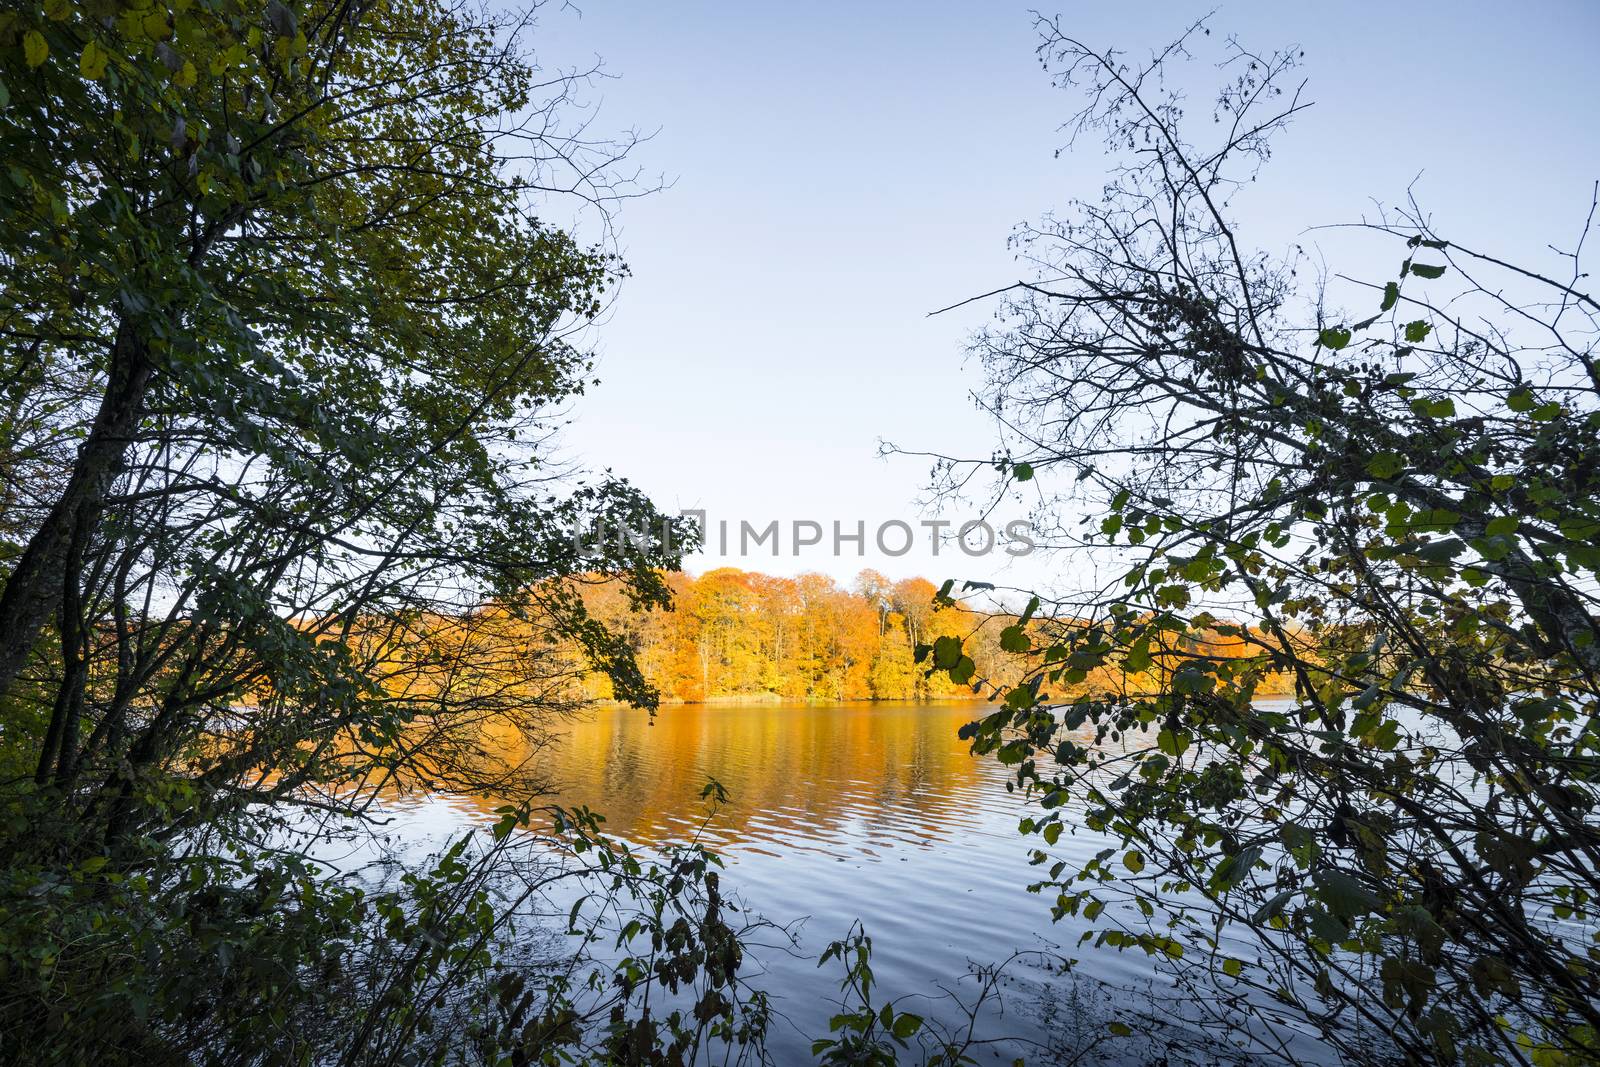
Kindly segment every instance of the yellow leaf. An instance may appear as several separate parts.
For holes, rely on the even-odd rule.
[[[1242,972],[1243,965],[1241,960],[1233,958],[1223,960],[1222,969],[1225,974],[1231,977],[1238,977]]]
[[[49,55],[49,47],[43,36],[37,30],[30,30],[23,36],[23,42],[26,62],[28,67],[35,68],[41,65]]]
[[[104,75],[109,59],[108,53],[92,39],[86,43],[80,58],[80,72],[82,76],[91,80],[97,80]]]
[[[1130,851],[1124,855],[1123,862],[1126,868],[1135,875],[1144,869],[1145,863],[1141,853],[1134,851]]]
[[[185,60],[181,68],[172,75],[172,80],[175,85],[185,88],[194,86],[197,79],[197,70],[192,61]]]
[[[73,10],[71,0],[45,0],[44,7],[44,13],[50,20],[61,21],[67,19]]]
[[[166,10],[159,6],[143,17],[142,22],[143,34],[153,40],[162,40],[168,36],[169,30]]]

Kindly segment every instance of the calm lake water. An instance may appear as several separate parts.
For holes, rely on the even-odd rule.
[[[809,1063],[809,1039],[824,1034],[839,997],[837,966],[818,970],[816,956],[859,918],[874,941],[873,968],[882,996],[927,998],[900,1002],[897,1007],[953,1023],[963,1017],[946,990],[970,999],[977,989],[968,967],[1000,963],[1016,951],[1057,952],[1082,958],[1072,975],[1051,974],[1042,958],[1022,958],[1006,968],[1001,999],[982,1014],[980,1036],[1023,1039],[1028,1047],[1005,1040],[976,1052],[981,1062],[1007,1062],[1025,1051],[1030,1062],[1048,1062],[1105,1035],[1107,1022],[1152,984],[1150,962],[1142,953],[1123,954],[1076,945],[1083,925],[1051,922],[1046,899],[1025,890],[1040,871],[1027,863],[1029,844],[1016,830],[1025,802],[1006,790],[1007,770],[994,761],[971,756],[956,731],[984,708],[980,703],[791,705],[765,703],[666,707],[653,720],[632,709],[602,708],[574,722],[543,759],[565,805],[585,804],[606,815],[608,832],[643,847],[686,839],[698,832],[728,863],[724,884],[754,911],[779,924],[799,920],[800,952],[757,950],[755,964],[780,1016],[771,1039],[778,1063]],[[1084,857],[1103,847],[1100,838],[1081,834],[1061,837],[1055,855]],[[415,816],[422,821],[484,818],[483,811],[457,801]],[[710,776],[725,785],[730,799],[708,822],[700,791]],[[1101,1047],[1083,1062],[1140,1062],[1141,1051]]]

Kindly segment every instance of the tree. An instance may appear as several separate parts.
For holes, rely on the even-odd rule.
[[[623,266],[540,217],[555,193],[601,208],[635,189],[617,181],[629,144],[586,139],[569,100],[585,75],[544,75],[526,47],[534,13],[490,14],[452,0],[49,0],[0,13],[0,382],[0,467],[6,506],[0,616],[0,748],[21,777],[4,783],[0,869],[0,1017],[7,1040],[64,1060],[197,1057],[233,1061],[419,1062],[459,1046],[458,997],[501,978],[493,944],[508,918],[492,906],[510,846],[503,835],[482,855],[457,849],[392,892],[358,892],[303,855],[321,831],[296,811],[353,819],[399,789],[494,790],[526,826],[537,784],[521,768],[483,759],[497,730],[539,736],[576,703],[582,673],[603,670],[618,696],[643,707],[656,702],[624,640],[587,615],[578,585],[600,577],[620,581],[631,604],[661,607],[688,530],[671,527],[634,488],[552,467],[542,446],[566,401],[585,387],[590,364],[578,342]],[[734,960],[720,935],[672,980],[715,969],[713,1000],[686,1026],[630,1015],[658,978],[623,975],[611,1010],[629,1054],[738,1027]],[[517,1024],[483,1054],[554,1055],[592,1040],[573,991],[552,984],[503,999]],[[622,858],[601,871],[616,890],[678,887],[682,902],[655,895],[654,918],[718,901],[703,855],[655,867]],[[646,534],[636,542],[589,544],[573,534],[582,519]],[[591,823],[558,815],[557,839],[590,852]],[[369,965],[355,991],[327,975],[357,957]],[[548,1027],[525,1014],[536,992]]]
[[[974,342],[987,374],[985,404],[1005,430],[999,461],[948,462],[953,483],[979,462],[996,464],[1006,492],[1035,488],[1100,520],[1074,539],[1079,552],[1118,561],[1117,580],[1045,603],[1024,684],[992,688],[1001,706],[966,729],[977,750],[996,753],[1043,804],[1022,828],[1044,838],[1035,855],[1056,914],[1088,921],[1097,944],[1145,951],[1174,971],[1192,994],[1188,1007],[1285,1056],[1273,1018],[1295,1013],[1349,1059],[1541,1064],[1600,1061],[1600,641],[1596,573],[1600,566],[1600,379],[1594,349],[1600,306],[1584,288],[1580,241],[1549,270],[1513,264],[1437,233],[1414,203],[1354,228],[1397,264],[1392,275],[1308,290],[1298,263],[1252,252],[1233,220],[1280,130],[1303,110],[1293,53],[1254,54],[1229,41],[1221,61],[1231,79],[1195,128],[1181,93],[1183,63],[1210,38],[1203,23],[1143,63],[1081,44],[1054,21],[1041,20],[1041,57],[1058,81],[1088,97],[1069,129],[1102,138],[1116,164],[1103,196],[1021,231],[1018,244],[1038,275],[1005,291],[1004,322]],[[1063,829],[1100,834],[1108,847],[1080,867],[1050,854]],[[1100,670],[1157,683],[1072,696],[1063,692]],[[1286,672],[1295,685],[1287,703],[1259,703],[1266,682]]]

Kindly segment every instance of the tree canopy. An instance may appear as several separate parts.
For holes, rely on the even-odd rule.
[[[0,881],[0,1040],[72,1062],[109,1057],[154,1062],[421,1062],[462,1053],[543,1057],[596,1044],[624,1059],[691,1047],[715,1028],[728,1040],[758,1036],[760,1015],[741,1016],[736,949],[706,856],[694,848],[649,864],[598,840],[592,815],[560,812],[539,853],[509,831],[534,822],[538,780],[488,757],[496,729],[540,736],[581,700],[580,678],[598,668],[621,697],[644,707],[656,701],[623,642],[586,614],[578,584],[614,579],[639,606],[666,603],[663,575],[689,540],[626,482],[553,465],[546,440],[590,373],[581,335],[624,270],[612,253],[541,217],[560,196],[601,211],[630,189],[619,166],[631,142],[592,140],[571,100],[585,73],[546,74],[527,47],[535,13],[499,14],[441,0],[49,0],[0,12],[0,494],[0,762],[4,767]],[[354,881],[308,855],[334,826],[407,789],[492,789],[509,802],[492,844],[457,847],[399,880]],[[637,915],[645,972],[584,987],[581,950],[564,977],[516,980],[499,953],[511,919],[549,886],[581,875]],[[624,545],[583,546],[570,535],[582,518],[655,533]],[[683,1010],[638,1020],[634,1007],[656,986],[704,992]],[[527,883],[506,897],[508,870]]]

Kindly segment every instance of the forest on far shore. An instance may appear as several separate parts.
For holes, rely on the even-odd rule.
[[[583,592],[588,613],[627,639],[644,675],[665,702],[693,703],[722,700],[913,700],[978,698],[1019,683],[1025,663],[1002,647],[1002,632],[1018,621],[1016,615],[975,611],[970,604],[939,597],[937,585],[922,576],[893,581],[873,569],[862,570],[847,589],[825,574],[807,573],[792,578],[722,567],[697,576],[675,571],[665,577],[674,592],[675,611],[632,611],[624,590],[616,584],[594,585]],[[976,667],[972,683],[961,684],[917,661],[916,646],[933,644],[939,637],[959,637]],[[1100,670],[1070,690],[1138,688],[1143,677]],[[1241,640],[1217,634],[1208,651],[1215,656],[1237,657],[1261,651]],[[597,672],[585,682],[591,697],[611,698],[610,678]],[[1292,679],[1273,675],[1261,689],[1263,696],[1292,693]]]

